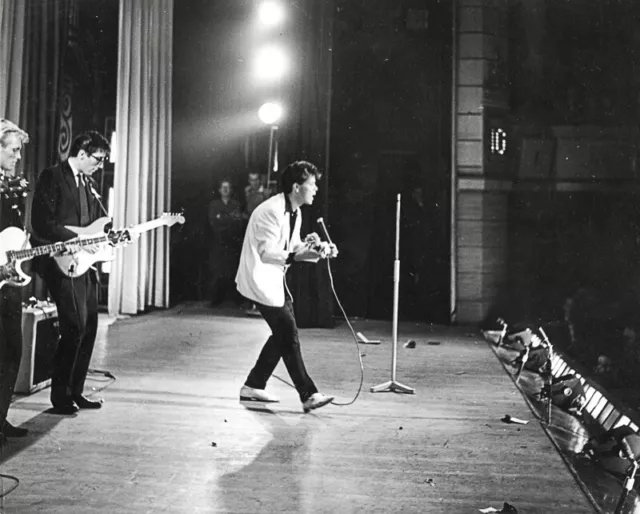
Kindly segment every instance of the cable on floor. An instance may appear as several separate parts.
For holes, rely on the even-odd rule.
[[[330,403],[337,406],[348,406],[354,404],[361,393],[364,381],[364,366],[357,336],[339,299],[335,287],[329,259],[326,259],[330,282],[333,295],[351,332],[355,344],[360,366],[360,381],[357,392],[352,400],[347,402],[337,402],[334,400]],[[295,389],[295,386],[289,382],[274,374],[273,376],[282,382]]]

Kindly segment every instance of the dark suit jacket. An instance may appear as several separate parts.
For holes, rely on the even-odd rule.
[[[80,226],[80,205],[78,190],[72,170],[67,161],[54,166],[43,170],[39,176],[36,183],[31,213],[32,237],[32,245],[36,246],[72,239],[77,235],[64,225]],[[99,218],[98,203],[87,187],[86,191],[91,223]],[[44,271],[43,267],[50,258],[34,258],[34,267],[40,273]]]

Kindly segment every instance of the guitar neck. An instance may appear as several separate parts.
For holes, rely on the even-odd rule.
[[[127,230],[132,232],[141,233],[146,232],[159,227],[167,224],[166,220],[162,218],[156,219],[141,223],[136,225]]]
[[[47,255],[61,251],[66,248],[66,242],[57,242],[52,244],[40,246],[34,248],[14,251],[10,252],[11,256],[17,259],[28,259],[39,256]],[[95,245],[107,242],[108,240],[106,234],[84,239],[74,240],[74,246],[78,246],[81,247]]]
[[[66,249],[69,242],[58,242],[33,248],[6,252],[11,258],[24,260],[39,256],[48,255],[62,251]],[[169,225],[177,222],[184,223],[184,218],[181,216],[171,216],[163,215],[162,217],[136,225],[125,230],[134,233],[140,233],[148,231],[158,227]],[[113,245],[120,244],[123,242],[115,240],[107,234],[102,233],[88,237],[82,237],[74,239],[72,243],[74,247],[82,247],[98,245],[105,243],[109,243]],[[97,220],[88,228],[98,230],[97,224],[102,220]],[[79,227],[71,227],[72,230],[79,231]]]

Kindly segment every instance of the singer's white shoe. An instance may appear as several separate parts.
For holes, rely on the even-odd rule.
[[[303,409],[305,413],[307,413],[312,410],[317,409],[326,405],[330,403],[334,400],[334,397],[325,395],[318,392],[313,394],[310,398],[303,402]]]
[[[256,401],[268,403],[278,403],[279,399],[273,395],[269,394],[265,390],[255,389],[244,385],[240,391],[240,401]]]

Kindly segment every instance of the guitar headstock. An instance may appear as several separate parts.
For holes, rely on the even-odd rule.
[[[182,214],[172,213],[163,213],[162,215],[155,219],[138,224],[122,230],[110,230],[107,235],[110,245],[126,244],[131,242],[139,237],[142,233],[158,227],[165,226],[170,227],[177,223],[183,224],[186,220]]]
[[[182,213],[172,213],[168,212],[162,214],[159,218],[163,225],[170,227],[177,223],[181,224],[185,224],[185,219]]]

